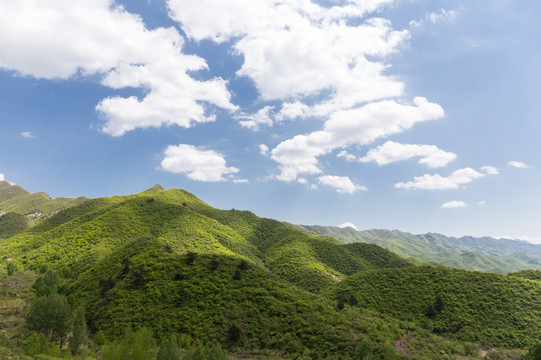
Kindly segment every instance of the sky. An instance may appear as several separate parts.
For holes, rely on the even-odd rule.
[[[167,188],[184,188],[216,208],[250,210],[260,216],[306,225],[350,225],[360,230],[376,228],[397,229],[417,234],[435,231],[449,236],[493,236],[541,242],[541,127],[539,105],[541,94],[540,2],[536,0],[203,0],[3,0],[0,6],[0,177],[32,192],[45,191],[53,197],[99,197],[140,192],[158,183]]]

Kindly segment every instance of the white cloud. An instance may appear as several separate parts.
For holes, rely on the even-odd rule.
[[[242,184],[248,184],[249,182],[249,180],[247,179],[235,179],[234,178],[233,183]]]
[[[96,107],[105,121],[102,131],[113,136],[120,136],[133,129],[175,124],[186,128],[197,122],[214,121],[214,116],[207,114],[207,105],[211,104],[229,110],[236,110],[235,106],[231,104],[227,84],[223,79],[217,78],[206,81],[198,81],[189,76],[189,72],[206,69],[207,65],[202,58],[181,53],[185,41],[175,28],[159,28],[148,30],[139,16],[126,11],[111,0],[74,0],[70,1],[52,0],[18,0],[0,2],[0,34],[9,34],[9,36],[0,36],[0,68],[13,70],[23,75],[46,79],[68,79],[81,76],[96,75],[103,76],[102,84],[114,89],[129,87],[144,89],[143,99],[132,97],[124,98],[117,96],[104,99]]]
[[[486,201],[484,200],[482,200],[477,203],[477,204],[481,206],[486,205]]]
[[[0,181],[4,181],[5,179],[5,178],[4,174],[0,173]]]
[[[264,144],[260,144],[259,146],[260,154],[264,156],[268,156],[269,152],[269,148],[268,146]]]
[[[30,132],[21,132],[21,136],[25,138],[34,138],[35,136]]]
[[[486,175],[471,168],[464,168],[455,171],[449,177],[443,177],[438,174],[427,174],[414,178],[414,180],[406,183],[397,183],[394,185],[396,188],[407,189],[437,190],[456,189],[460,185],[472,182],[474,180],[485,176]]]
[[[374,161],[380,166],[395,162],[409,159],[413,157],[421,157],[418,164],[423,164],[431,168],[444,167],[450,162],[456,159],[456,154],[444,151],[433,145],[424,145],[402,144],[390,141],[387,141],[386,143],[376,148],[369,151],[366,156],[360,159],[361,162],[369,162]]]
[[[355,155],[349,153],[345,150],[342,150],[341,152],[337,154],[337,157],[340,158],[345,158],[346,161],[351,162],[356,160],[357,159]]]
[[[484,166],[480,169],[482,170],[488,175],[498,175],[500,173],[498,169],[492,166]]]
[[[273,121],[270,112],[275,108],[272,106],[266,106],[262,108],[255,114],[248,114],[242,113],[237,115],[236,118],[240,121],[241,126],[246,127],[255,131],[259,130],[260,126],[264,125],[269,126],[273,126]]]
[[[442,8],[439,12],[435,12],[426,14],[425,19],[417,20],[411,20],[408,25],[413,28],[419,28],[425,25],[425,20],[429,21],[433,25],[440,21],[445,20],[449,22],[453,22],[459,14],[459,11],[455,10],[446,10]]]
[[[453,200],[455,201],[450,201],[443,204],[442,205],[441,207],[444,208],[462,208],[467,206],[467,204],[463,201],[459,201]]]
[[[385,74],[387,67],[385,60],[387,56],[393,53],[409,39],[408,31],[394,31],[387,20],[379,18],[362,18],[368,13],[393,0],[349,1],[347,5],[336,5],[327,9],[308,0],[232,0],[225,2],[213,0],[201,0],[196,3],[189,0],[169,0],[168,4],[173,18],[179,22],[188,36],[196,40],[210,39],[216,42],[232,41],[235,51],[245,59],[237,75],[252,78],[263,100],[287,100],[278,118],[291,118],[313,114],[326,115],[333,111],[351,107],[358,103],[402,95],[404,85],[398,80]],[[319,102],[309,107],[302,101],[322,93],[329,94],[323,104]],[[349,19],[361,20],[354,22]]]
[[[240,170],[238,168],[226,166],[226,161],[223,155],[212,150],[203,150],[191,145],[182,144],[175,146],[172,145],[167,147],[164,153],[164,157],[161,163],[161,169],[170,172],[179,174],[181,173],[186,174],[187,177],[194,180],[209,182],[225,181],[224,175],[236,173]]]
[[[517,168],[528,168],[529,166],[523,162],[517,161],[510,161],[508,164],[509,166]]]
[[[458,11],[454,10],[446,10],[442,8],[439,13],[431,13],[427,15],[427,18],[434,24],[439,21],[441,20],[454,21],[458,15]]]
[[[362,190],[364,191],[368,189],[366,187],[357,185],[352,182],[349,177],[333,176],[329,175],[325,175],[318,178],[319,182],[325,185],[335,188],[338,193],[347,193],[352,194],[358,190]]]
[[[340,228],[345,228],[349,227],[353,229],[358,231],[357,227],[352,223],[350,222],[346,222],[338,226]]]
[[[317,158],[337,148],[344,148],[354,144],[362,145],[371,143],[378,138],[384,137],[407,130],[417,123],[440,118],[445,115],[443,110],[438,104],[430,103],[425,98],[415,97],[413,105],[404,105],[390,100],[367,104],[360,108],[341,111],[334,113],[325,123],[323,130],[314,132],[308,135],[299,135],[281,143],[271,151],[272,157],[280,166],[281,173],[277,178],[284,181],[294,181],[299,174],[318,174],[322,172],[319,166]]]
[[[302,118],[307,116],[310,112],[310,108],[306,105],[298,101],[292,103],[287,102],[283,103],[279,113],[275,117],[276,120],[279,121],[290,119]]]

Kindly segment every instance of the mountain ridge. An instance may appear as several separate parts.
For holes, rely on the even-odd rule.
[[[308,230],[315,231],[322,234],[335,237],[345,243],[362,242],[373,243],[381,246],[404,257],[415,257],[425,261],[438,263],[443,265],[471,270],[477,270],[502,273],[512,272],[527,269],[541,269],[541,245],[519,240],[499,239],[488,237],[477,238],[472,236],[464,236],[459,238],[451,237],[436,233],[429,233],[416,235],[398,230],[374,229],[359,231],[350,227],[344,228],[331,226],[303,225]]]

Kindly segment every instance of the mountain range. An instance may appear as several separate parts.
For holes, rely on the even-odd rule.
[[[476,358],[482,348],[526,348],[535,345],[541,337],[541,282],[537,280],[540,271],[530,270],[509,275],[461,270],[400,256],[378,245],[358,241],[346,244],[332,237],[296,225],[260,217],[248,211],[216,209],[184,190],[165,190],[158,184],[141,193],[107,198],[63,200],[55,210],[45,201],[49,214],[40,207],[21,209],[19,215],[37,210],[44,214],[13,234],[3,233],[0,237],[0,252],[4,266],[20,269],[12,278],[0,271],[0,285],[8,289],[0,297],[7,304],[18,304],[16,309],[3,309],[23,317],[35,295],[24,286],[15,286],[17,277],[35,279],[52,272],[60,277],[59,293],[66,296],[71,307],[84,307],[91,338],[100,332],[114,343],[130,329],[147,327],[159,342],[172,336],[188,337],[201,344],[218,342],[232,353],[245,358],[295,358],[312,359],[353,358],[361,354],[383,359],[423,359]],[[21,341],[31,335],[24,326],[4,326],[4,343],[0,342],[0,352],[14,354],[22,348]],[[0,192],[30,195],[5,185]],[[94,357],[102,356],[98,347]]]
[[[519,240],[499,239],[488,237],[479,238],[468,236],[457,238],[434,233],[416,235],[396,230],[386,230],[376,229],[361,231],[348,227],[343,228],[330,226],[303,226],[307,229],[322,234],[334,237],[345,243],[372,243],[385,248],[403,257],[412,257],[421,259],[428,262],[469,270],[503,273],[513,272],[525,269],[541,269],[541,245]]]

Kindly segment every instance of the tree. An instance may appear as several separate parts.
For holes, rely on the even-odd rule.
[[[180,352],[176,341],[174,337],[170,337],[162,341],[160,348],[157,354],[157,360],[180,360],[181,358]]]
[[[58,292],[59,282],[59,277],[57,273],[52,271],[48,271],[44,277],[41,277],[36,280],[32,287],[36,292],[37,296],[46,296]]]
[[[94,336],[93,340],[94,344],[98,346],[102,346],[106,343],[106,339],[104,334],[102,330],[99,330]]]
[[[42,334],[52,341],[58,341],[61,348],[70,327],[71,313],[71,309],[64,295],[55,294],[51,294],[47,296],[42,296],[35,299],[31,306],[29,314],[26,321],[28,328]]]
[[[373,348],[371,344],[371,343],[366,340],[362,340],[358,346],[356,347],[354,359],[357,360],[372,360],[374,359]]]
[[[78,352],[79,346],[85,342],[87,334],[87,330],[84,309],[81,305],[76,309],[72,323],[72,334],[69,339],[69,346],[72,353],[74,356]]]
[[[136,360],[150,360],[154,359],[153,349],[155,345],[155,341],[153,337],[152,331],[144,327],[136,331],[133,335],[133,339],[130,344],[125,344],[130,347],[130,353],[129,359]],[[126,338],[125,341],[129,339]]]
[[[434,318],[436,315],[436,311],[433,305],[429,305],[426,310],[425,313],[428,318]]]
[[[434,307],[434,308],[438,313],[442,311],[444,307],[444,303],[442,298],[438,296],[435,302]]]
[[[10,261],[7,265],[7,270],[8,276],[12,276],[18,269],[16,264],[12,261]]]
[[[234,344],[238,342],[240,339],[241,335],[241,331],[239,327],[237,325],[233,324],[232,324],[228,330],[227,333],[227,339],[230,344]]]
[[[521,356],[521,360],[541,360],[541,343],[538,343],[538,344],[530,348],[527,354],[522,357]]]

